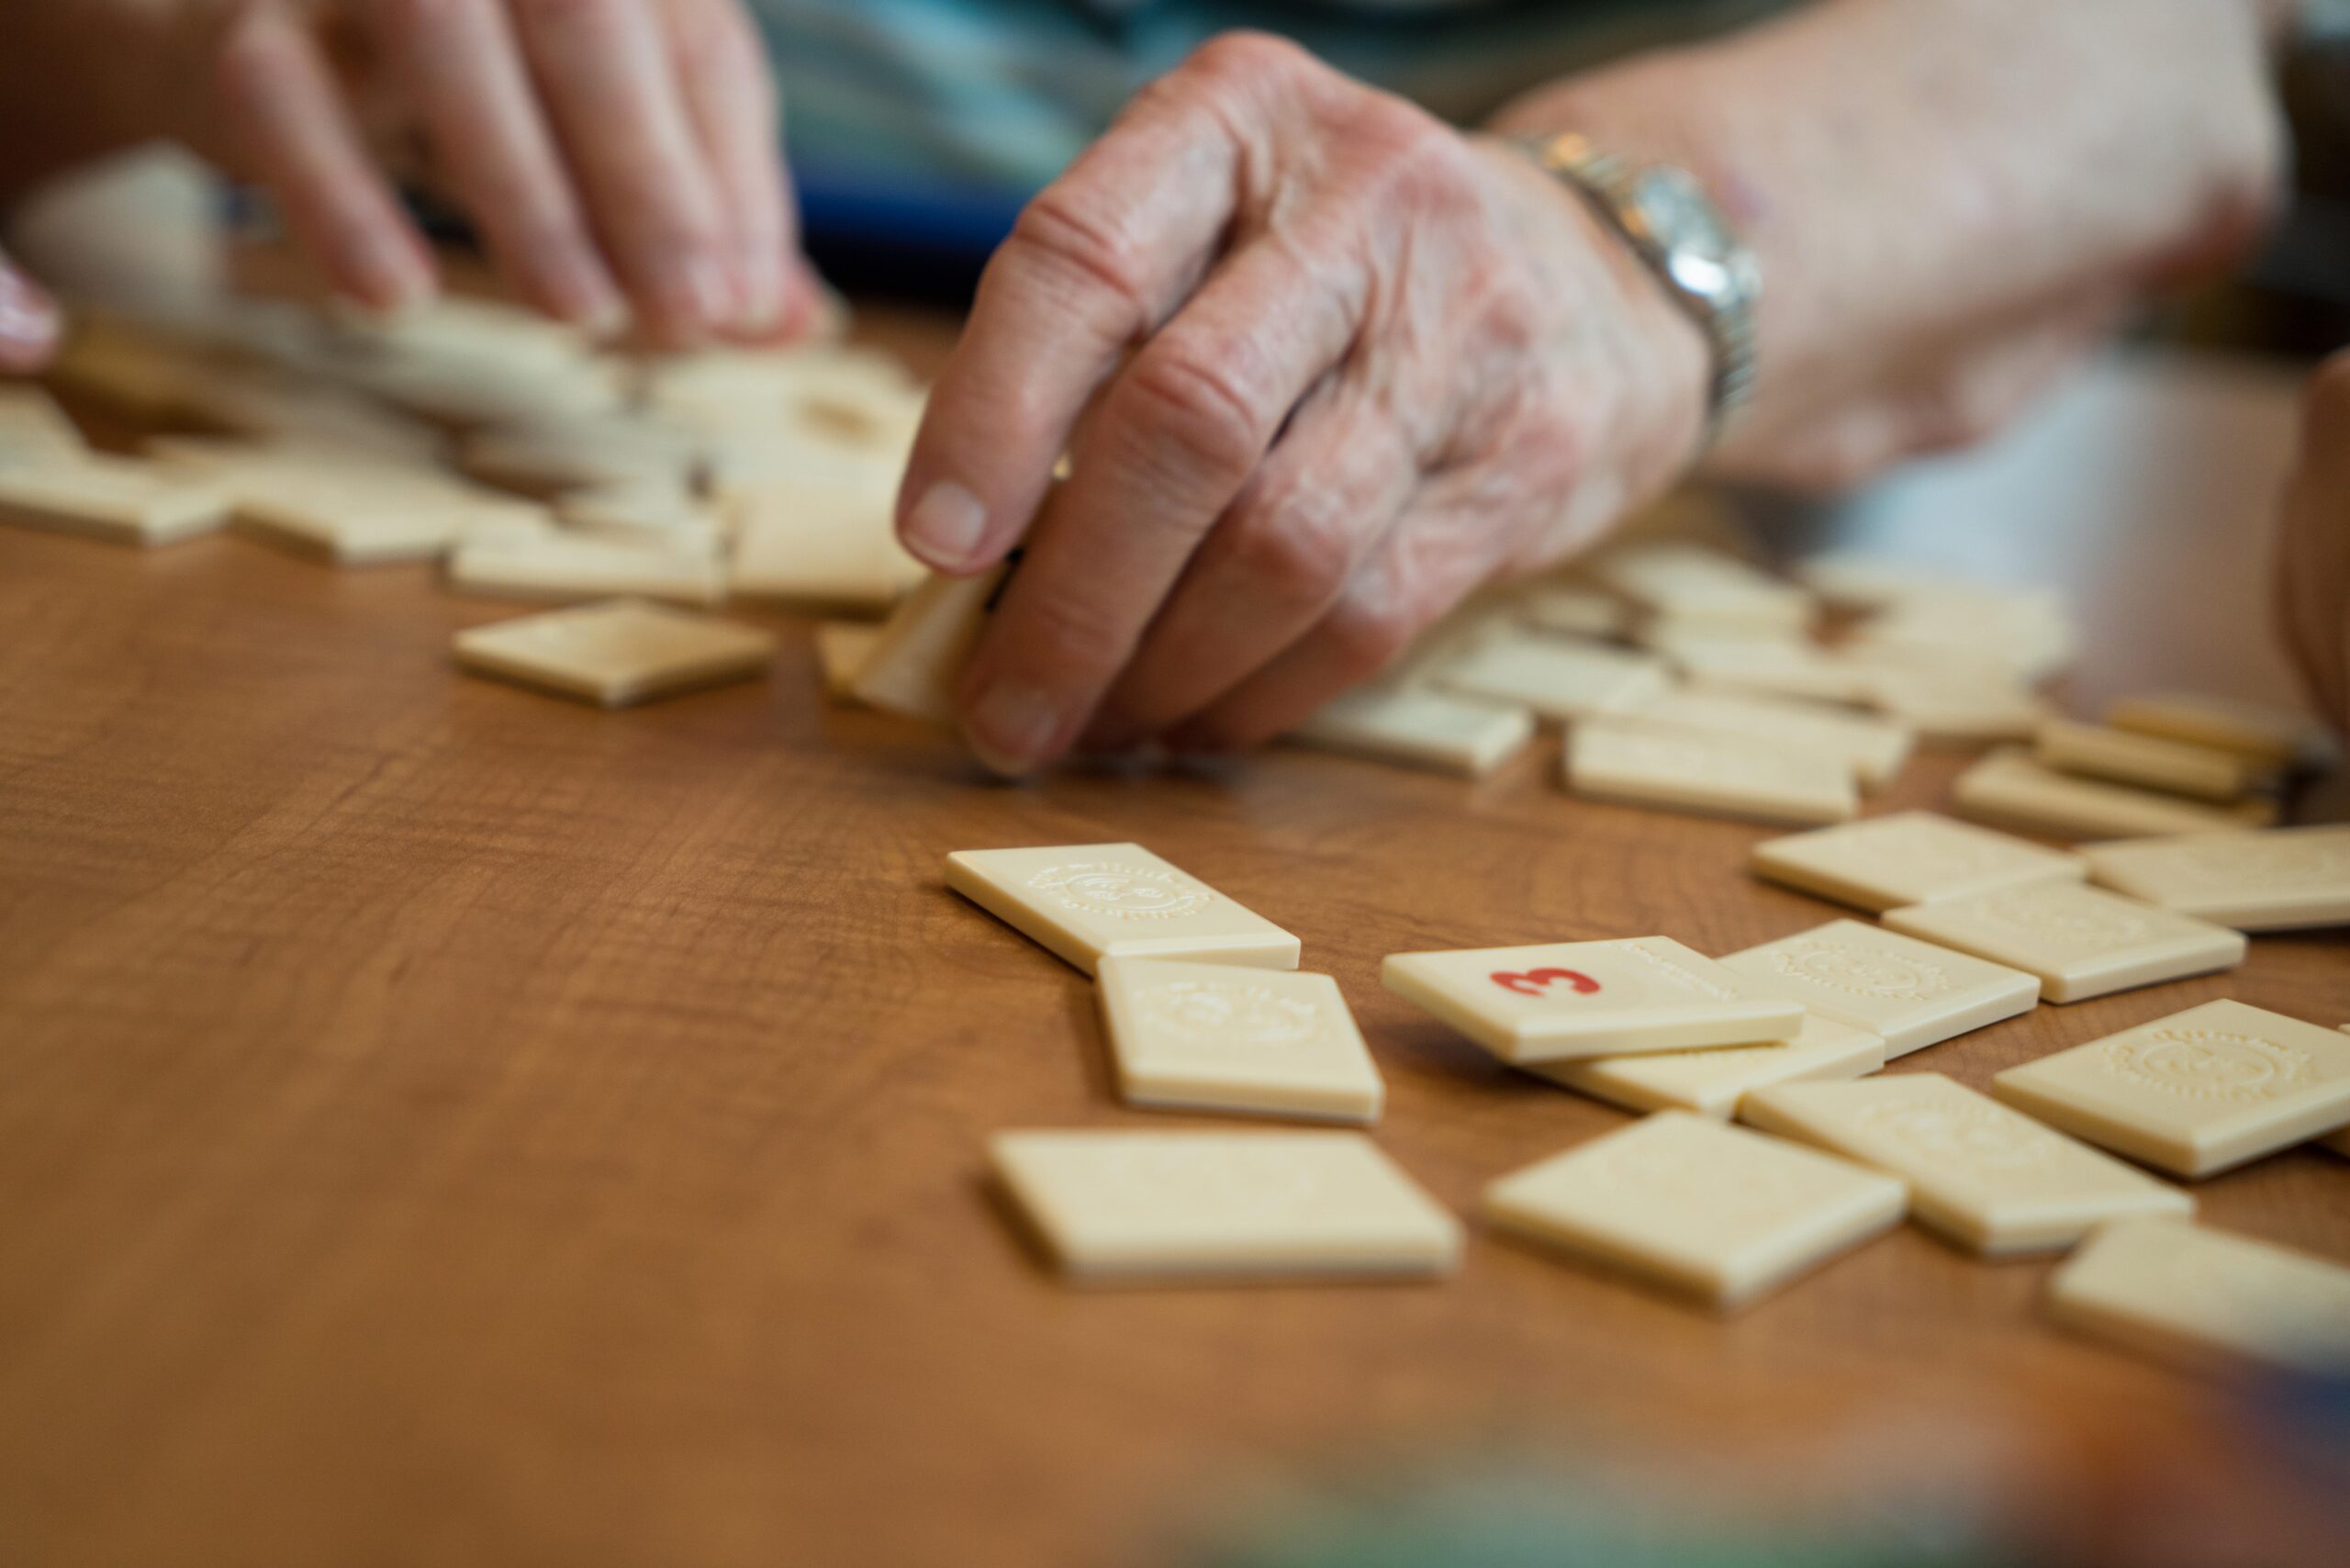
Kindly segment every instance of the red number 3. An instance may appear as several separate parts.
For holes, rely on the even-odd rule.
[[[1525,972],[1495,971],[1490,977],[1494,983],[1514,993],[1530,996],[1542,996],[1553,982],[1567,981],[1576,994],[1588,995],[1601,991],[1600,982],[1583,973],[1564,969],[1546,968]]]

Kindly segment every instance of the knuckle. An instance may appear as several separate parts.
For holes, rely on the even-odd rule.
[[[617,9],[616,0],[507,0],[518,18],[526,28],[562,28],[598,23],[612,15]]]
[[[1220,475],[1246,475],[1270,441],[1272,420],[1247,376],[1237,372],[1235,353],[1207,349],[1191,341],[1163,341],[1136,362],[1126,381],[1127,394],[1143,406],[1141,427],[1152,440],[1167,442],[1200,466]]]
[[[1449,190],[1457,189],[1458,158],[1461,145],[1458,135],[1431,115],[1404,99],[1384,93],[1364,93],[1348,116],[1348,134],[1373,161],[1410,176],[1442,178]]]
[[[1334,607],[1325,623],[1337,668],[1350,684],[1366,680],[1381,673],[1408,646],[1417,628],[1407,603],[1401,598],[1367,585],[1351,590]]]
[[[1311,485],[1297,487],[1259,511],[1238,521],[1233,548],[1237,566],[1249,580],[1259,583],[1283,600],[1317,607],[1329,603],[1342,589],[1355,564],[1355,539],[1331,492]]]
[[[1150,317],[1142,258],[1131,234],[1096,210],[1085,192],[1066,180],[1046,188],[1022,211],[1004,247],[1007,265],[1041,269],[1048,280],[1071,279],[1112,297],[1132,319],[1132,330],[1139,331]]]
[[[1249,29],[1235,29],[1216,35],[1200,45],[1186,62],[1187,71],[1204,76],[1259,83],[1321,72],[1326,69],[1311,52],[1292,41],[1270,33]]]
[[[283,35],[271,28],[242,21],[221,36],[212,59],[213,81],[224,102],[247,112],[287,84],[295,63]]]
[[[1038,667],[1063,680],[1070,671],[1104,671],[1121,664],[1131,651],[1131,637],[1101,606],[1101,600],[1081,593],[1064,591],[1038,600],[1025,609],[1025,641]]]
[[[396,36],[413,38],[452,31],[478,0],[378,0],[377,19],[383,27]]]

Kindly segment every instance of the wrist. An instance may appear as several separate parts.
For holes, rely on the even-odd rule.
[[[1474,144],[1515,186],[1521,186],[1541,220],[1524,241],[1537,256],[1544,287],[1566,319],[1559,333],[1560,351],[1578,366],[1566,383],[1585,417],[1600,420],[1588,443],[1591,462],[1605,465],[1628,501],[1658,494],[1685,476],[1703,451],[1707,427],[1714,358],[1706,333],[1619,229],[1604,219],[1576,191],[1539,166],[1522,149],[1491,138],[1479,138]]]

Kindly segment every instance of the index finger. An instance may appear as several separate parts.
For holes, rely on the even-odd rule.
[[[986,270],[965,332],[933,389],[899,498],[899,533],[909,551],[940,570],[968,574],[991,565],[1017,542],[1037,508],[1080,412],[1125,353],[1172,313],[1203,274],[1234,209],[1241,154],[1214,116],[1176,92],[1147,92],[1109,132],[1030,204]]]

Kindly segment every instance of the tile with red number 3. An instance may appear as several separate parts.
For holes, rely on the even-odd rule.
[[[1436,1015],[1508,1061],[1528,1062],[1752,1044],[1790,1038],[1800,1029],[1804,1009],[1669,937],[1649,936],[1603,941],[1392,955],[1383,961],[1382,979],[1387,988]]]

